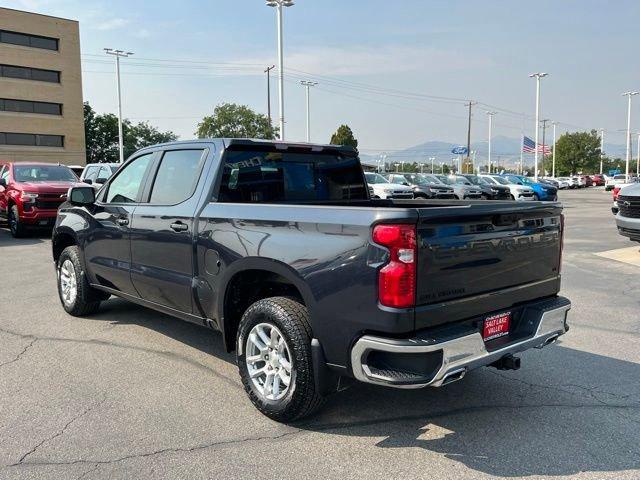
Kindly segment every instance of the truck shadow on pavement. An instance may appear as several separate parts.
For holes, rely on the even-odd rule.
[[[420,450],[436,453],[476,471],[503,477],[572,475],[582,472],[615,472],[638,469],[640,464],[640,365],[564,347],[560,344],[522,354],[522,368],[516,372],[506,372],[485,368],[470,373],[461,381],[439,389],[401,390],[358,384],[329,398],[323,410],[317,416],[291,426],[301,431],[351,437],[357,442],[372,443],[382,449],[398,449],[398,455],[410,462],[420,461]],[[104,309],[91,319],[143,326],[230,363],[235,363],[234,355],[225,352],[219,334],[119,300],[104,303]],[[431,455],[423,458],[425,462],[435,461]]]
[[[13,238],[7,225],[0,223],[0,248],[9,247],[27,246],[40,244],[51,239],[51,231],[43,230],[34,230],[30,232],[23,238]]]

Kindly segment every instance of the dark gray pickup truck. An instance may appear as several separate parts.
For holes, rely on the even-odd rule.
[[[226,349],[236,352],[240,375],[249,398],[261,412],[281,422],[302,418],[317,409],[326,395],[344,388],[351,380],[402,388],[441,386],[460,379],[471,369],[488,365],[503,369],[519,368],[518,352],[551,343],[568,330],[566,319],[571,302],[559,296],[563,225],[559,203],[438,200],[371,200],[356,150],[340,146],[225,139],[167,143],[146,148],[133,155],[97,193],[91,186],[73,186],[58,213],[52,242],[61,302],[68,314],[91,315],[111,294],[221,332]]]

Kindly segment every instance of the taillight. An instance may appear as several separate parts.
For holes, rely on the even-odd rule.
[[[417,258],[416,235],[416,229],[415,225],[400,224],[376,225],[373,230],[373,241],[389,249],[389,261],[379,272],[379,291],[378,295],[380,303],[385,306],[399,308],[406,308],[415,306],[416,286],[416,262]]]

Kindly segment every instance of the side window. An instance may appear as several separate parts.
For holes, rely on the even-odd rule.
[[[0,178],[5,179],[5,180],[8,184],[9,181],[9,177],[8,179],[9,174],[9,170],[8,166],[5,165],[0,168]]]
[[[106,182],[109,178],[111,174],[109,167],[105,166],[101,166],[103,167],[100,167],[99,171],[96,176],[98,181],[100,180],[104,181],[102,183]]]
[[[150,198],[150,203],[155,204],[175,205],[184,201],[192,196],[199,178],[203,161],[205,157],[202,149],[192,150],[174,150],[166,151],[163,156],[157,172]]]
[[[139,201],[139,197],[145,176],[151,161],[153,153],[149,153],[138,157],[121,170],[109,186],[106,198],[106,203],[134,203]]]
[[[88,167],[84,176],[84,179],[88,179],[94,181],[95,181],[97,175],[98,167],[93,166],[89,166],[91,167]]]

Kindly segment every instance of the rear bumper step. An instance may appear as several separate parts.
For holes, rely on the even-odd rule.
[[[553,342],[569,330],[566,321],[571,304],[566,298],[557,297],[553,302],[544,302],[544,306],[535,309],[533,321],[538,323],[534,334],[526,338],[515,341],[495,350],[488,350],[484,340],[479,332],[463,335],[456,338],[447,338],[440,341],[436,338],[414,338],[401,340],[369,335],[362,336],[354,345],[351,352],[351,363],[354,376],[358,381],[400,388],[419,388],[429,386],[439,387],[460,379],[470,370],[498,362],[503,358],[531,348],[541,348]],[[374,363],[390,359],[397,365],[408,362],[413,366],[419,365],[419,368],[382,368]]]

